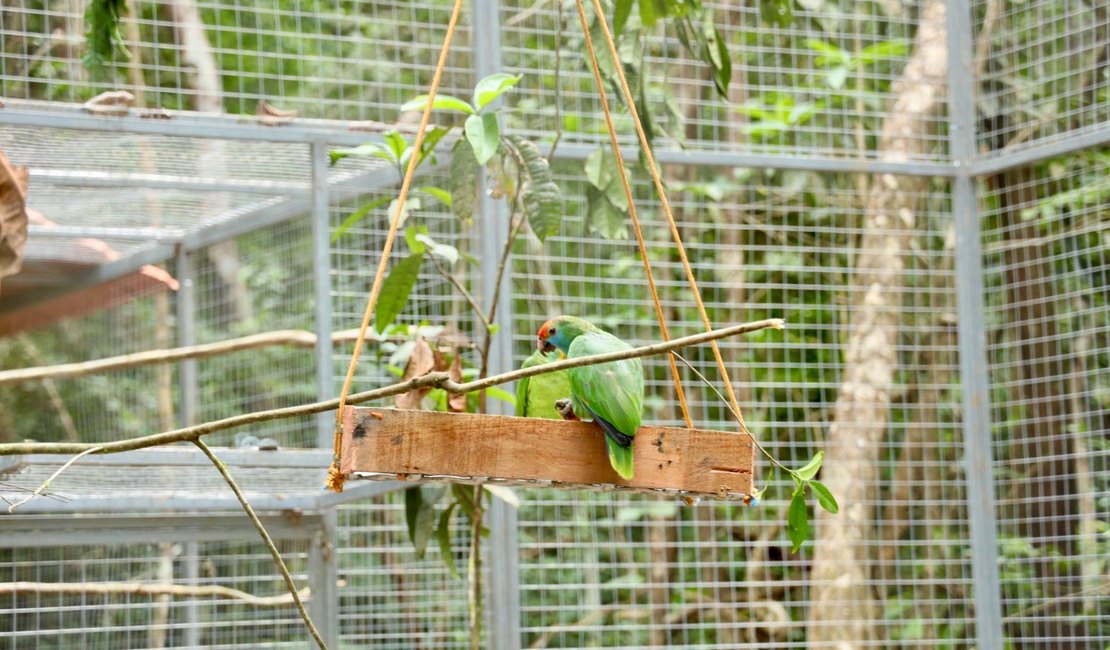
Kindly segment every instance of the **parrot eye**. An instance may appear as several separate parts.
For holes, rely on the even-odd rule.
[[[548,334],[549,332],[549,336],[555,336],[557,333],[557,329],[555,328],[550,328]]]

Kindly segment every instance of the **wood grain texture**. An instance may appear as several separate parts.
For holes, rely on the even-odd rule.
[[[647,426],[640,428],[634,442],[635,478],[625,482],[610,467],[601,430],[592,423],[380,408],[346,407],[344,414],[342,473],[365,472],[407,475],[445,475],[527,481],[555,481],[566,487],[603,484],[639,489],[669,489],[710,496],[749,495],[752,488],[753,444],[748,436],[732,432]]]

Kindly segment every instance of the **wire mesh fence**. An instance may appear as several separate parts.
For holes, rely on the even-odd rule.
[[[510,545],[494,531],[487,540],[488,572],[515,571],[520,589],[498,595],[500,581],[486,580],[487,598],[510,605],[510,625],[490,627],[489,647],[888,648],[1104,648],[1110,641],[1106,527],[1110,511],[1108,265],[1105,63],[1108,36],[1103,9],[1076,2],[953,2],[945,25],[975,29],[968,50],[949,57],[949,71],[970,62],[973,86],[950,89],[974,98],[974,116],[931,111],[892,162],[878,134],[895,116],[896,85],[914,55],[925,4],[804,0],[789,26],[767,24],[758,6],[712,3],[713,19],[732,50],[733,82],[723,102],[707,65],[671,36],[651,33],[624,63],[643,76],[675,217],[711,320],[718,325],[782,316],[790,327],[720,343],[748,424],[773,454],[794,467],[826,449],[827,471],[849,467],[838,518],[815,515],[816,542],[791,555],[785,527],[790,479],[761,466],[757,482],[769,491],[756,508],[616,493],[522,489]],[[126,281],[95,297],[101,306],[0,341],[5,368],[75,361],[275,330],[323,328],[314,307],[327,300],[331,331],[358,327],[384,239],[398,174],[386,164],[349,159],[327,168],[325,143],[353,144],[352,130],[413,126],[397,106],[426,90],[451,3],[375,1],[332,3],[139,2],[123,29],[131,56],[94,75],[80,65],[82,6],[18,0],[0,16],[0,145],[14,162],[31,166],[31,206],[42,214],[28,256],[43,283],[119,260],[157,263],[189,290]],[[475,2],[465,13],[440,92],[468,99],[480,69],[524,74],[499,113],[506,129],[536,141],[544,154],[559,133],[553,166],[565,199],[559,232],[542,243],[526,230],[512,248],[499,340],[507,343],[499,371],[518,364],[533,350],[539,325],[554,313],[582,314],[633,344],[660,338],[626,213],[598,206],[582,161],[607,139],[573,1],[536,2]],[[351,351],[348,346],[245,351],[195,362],[9,386],[0,389],[0,438],[100,442],[317,398],[320,364],[337,392]],[[339,505],[329,559],[299,533],[280,542],[299,584],[321,590],[321,567],[334,561],[336,606],[321,622],[344,647],[468,647],[465,579],[450,572],[436,543],[418,560],[407,537],[404,499],[395,493]],[[450,186],[449,153],[423,172],[391,269],[414,251],[415,231],[459,251],[457,262],[425,262],[393,332],[370,343],[355,378],[356,391],[396,380],[419,336],[465,355],[464,378],[478,373],[485,331],[456,281],[486,310],[510,209],[489,185],[478,218],[465,223],[430,188]],[[294,611],[213,599],[137,596],[0,594],[0,644],[9,647],[293,647],[305,639]],[[0,552],[3,580],[54,583],[150,582],[229,586],[263,598],[283,592],[262,546],[218,536],[177,543],[132,526],[93,545],[74,537]],[[146,494],[227,495],[211,467],[130,475],[77,465],[53,486],[61,499],[95,494],[137,507]],[[633,189],[665,315],[675,337],[702,329],[697,308],[650,183],[639,173]],[[250,447],[267,437],[286,450],[319,444],[317,422],[305,417],[216,434],[211,444]],[[147,108],[229,114],[87,121],[74,104],[125,87]],[[277,499],[318,489],[314,470],[258,468],[240,473],[252,497]],[[645,422],[682,425],[666,362],[646,359]],[[735,429],[722,400],[683,369],[691,417],[698,427]],[[5,497],[24,494],[60,466],[43,462],[14,474],[0,464]],[[882,406],[855,419],[856,439],[835,430],[853,396]],[[974,370],[985,363],[989,429],[976,429]],[[259,133],[258,102],[299,113],[295,121]],[[949,122],[973,124],[978,152],[961,160]],[[854,367],[878,357],[882,388],[863,394]],[[698,347],[683,355],[715,385],[721,382],[711,353]],[[452,529],[451,556],[464,565],[471,539],[461,523]],[[961,309],[973,294],[984,302],[982,333]],[[960,258],[955,251],[969,237],[982,245],[982,259]],[[617,111],[624,144],[636,143],[628,112]],[[902,210],[872,200],[886,188],[902,197]],[[965,451],[983,444],[990,462],[976,467]],[[492,395],[495,410],[510,411],[508,393]],[[888,334],[880,355],[857,352]],[[984,496],[969,488],[977,478],[994,487]]]

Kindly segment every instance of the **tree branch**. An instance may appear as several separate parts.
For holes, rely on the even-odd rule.
[[[225,464],[219,459],[203,441],[197,439],[192,441],[212,462],[235,494],[246,514],[257,530],[264,544],[270,552],[276,565],[281,573],[294,603],[311,635],[321,650],[327,650],[326,644],[323,640],[305,608],[295,584],[279,552],[262,523],[228,471]]]
[[[525,378],[567,369],[662,354],[675,350],[724,338],[766,329],[783,329],[785,325],[783,319],[773,318],[710,331],[674,339],[670,341],[598,355],[563,360],[462,383],[453,382],[446,372],[436,372],[393,385],[349,395],[346,404],[353,405],[400,394],[419,388],[440,388],[452,394],[468,393]],[[96,448],[95,453],[117,453],[178,442],[191,442],[199,440],[201,436],[239,426],[336,410],[339,405],[339,398],[297,406],[245,414],[156,434],[110,443],[61,443],[27,442],[0,444],[0,456],[22,454],[57,454],[80,453]]]
[[[302,330],[277,330],[219,342],[166,349],[152,350],[83,362],[0,371],[0,385],[25,381],[48,379],[71,378],[147,365],[162,364],[213,356],[251,349],[281,345],[309,349],[315,348],[316,333]],[[358,330],[352,329],[332,333],[333,346],[357,340]],[[453,346],[468,347],[464,342],[450,341]]]
[[[288,593],[267,597],[260,597],[240,590],[218,585],[183,585],[133,582],[95,583],[52,583],[23,581],[0,583],[0,596],[21,594],[94,595],[159,596],[169,596],[177,598],[218,598],[238,601],[242,604],[257,607],[282,607],[294,604],[292,596]],[[297,592],[301,599],[306,601],[310,596],[310,591],[307,587]]]

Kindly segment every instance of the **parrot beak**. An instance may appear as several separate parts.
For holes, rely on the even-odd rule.
[[[538,339],[538,349],[542,351],[544,354],[548,354],[552,352],[556,349],[556,346],[549,341],[542,339]]]

